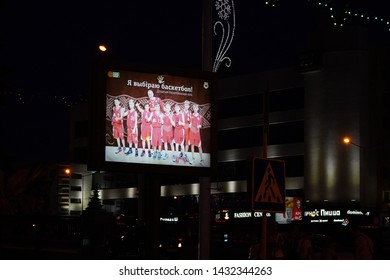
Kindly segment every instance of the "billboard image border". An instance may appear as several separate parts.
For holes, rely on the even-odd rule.
[[[145,66],[105,60],[93,65],[91,72],[91,85],[89,103],[89,148],[88,169],[102,171],[114,171],[144,173],[153,173],[186,176],[211,176],[215,171],[217,163],[217,123],[216,119],[217,113],[217,79],[215,73],[189,69],[181,69]],[[172,163],[168,164],[162,159],[153,161],[144,156],[142,161],[127,160],[132,157],[124,157],[124,148],[121,154],[124,160],[111,160],[106,154],[109,149],[116,149],[116,145],[110,128],[112,115],[113,99],[118,97],[127,114],[129,110],[129,101],[132,100],[138,107],[146,105],[147,99],[147,92],[153,85],[138,83],[136,88],[130,94],[125,85],[114,89],[110,82],[120,75],[124,76],[129,75],[144,77],[156,76],[159,80],[156,84],[163,78],[198,83],[202,81],[206,81],[204,88],[208,94],[202,96],[202,102],[198,102],[196,86],[193,92],[187,96],[183,93],[177,99],[173,98],[170,89],[176,89],[170,86],[166,91],[157,91],[153,89],[157,97],[161,95],[163,103],[169,103],[173,108],[177,103],[183,109],[184,99],[189,99],[191,104],[199,103],[200,112],[207,112],[207,118],[202,122],[207,124],[205,129],[206,133],[203,137],[201,147],[205,146],[206,150],[203,154],[207,161],[206,165],[199,165],[200,150],[195,145],[195,156],[198,160],[196,166],[184,161],[178,164]],[[142,149],[142,143],[139,135],[138,146],[139,160]],[[138,134],[140,134],[140,114],[138,114]],[[123,135],[126,147],[128,147],[127,136]],[[191,146],[188,151],[188,155],[191,155]],[[126,125],[124,125],[124,134],[126,134]],[[184,88],[184,91],[193,90]],[[161,92],[169,92],[165,95]],[[123,123],[127,123],[124,117]]]

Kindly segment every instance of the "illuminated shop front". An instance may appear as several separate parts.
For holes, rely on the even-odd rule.
[[[347,226],[351,223],[358,223],[359,225],[372,226],[379,226],[376,211],[373,211],[369,209],[364,209],[358,206],[352,206],[322,205],[324,206],[312,207],[306,207],[304,211],[304,215],[303,219],[305,223],[312,224],[312,225],[319,224],[338,225]]]

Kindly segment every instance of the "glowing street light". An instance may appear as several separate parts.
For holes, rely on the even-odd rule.
[[[345,137],[344,136],[343,141],[345,144],[350,144],[351,143],[351,139],[349,137]]]
[[[100,46],[99,44],[99,50],[102,52],[106,52],[107,51],[107,47],[105,45],[101,44]]]
[[[344,137],[343,139],[343,143],[347,145],[351,145],[350,144],[358,147],[362,147],[361,146],[353,142],[350,137]]]

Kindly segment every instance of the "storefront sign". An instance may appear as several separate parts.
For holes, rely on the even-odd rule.
[[[310,210],[304,211],[304,215],[306,219],[312,223],[347,223],[349,217],[354,216],[369,216],[371,212],[354,209],[329,209],[321,208],[319,209],[315,208],[314,210]]]

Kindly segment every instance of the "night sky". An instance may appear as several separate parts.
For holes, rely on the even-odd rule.
[[[36,162],[67,162],[69,123],[69,105],[86,101],[88,97],[90,65],[104,55],[130,63],[183,68],[201,69],[202,43],[202,9],[200,0],[138,1],[117,0],[113,1],[56,1],[0,0],[0,114],[1,118],[0,127],[1,140],[0,165]],[[390,29],[390,10],[386,0],[343,0],[337,1],[277,0],[264,0],[234,1],[235,15],[235,35],[226,56],[231,57],[231,68],[221,65],[218,71],[221,76],[227,76],[261,71],[276,68],[294,66],[297,54],[310,48],[312,36],[324,28],[344,28],[339,25],[367,28],[371,46],[389,46]],[[221,19],[216,8],[219,4],[226,13],[230,1],[213,1],[214,22]],[[101,54],[96,47],[101,43],[107,44],[110,53]],[[219,44],[220,34],[213,36],[213,54],[215,55]]]

